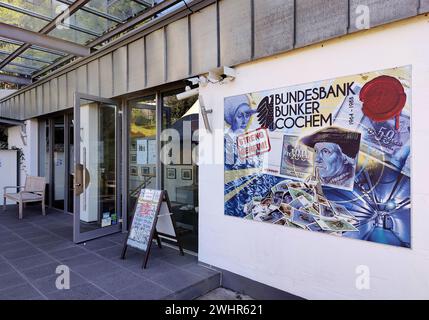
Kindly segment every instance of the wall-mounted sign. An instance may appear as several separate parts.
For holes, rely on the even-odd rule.
[[[156,140],[152,139],[136,139],[137,145],[136,144],[137,149],[137,164],[141,165],[150,164],[156,164],[157,158],[157,147]]]
[[[137,156],[137,164],[143,165],[148,163],[148,146],[147,139],[138,139],[136,140]]]
[[[410,117],[411,107],[411,65],[392,69],[373,72],[224,98],[225,178],[225,214],[242,218],[323,233],[404,247],[411,247],[410,141],[411,127]]]

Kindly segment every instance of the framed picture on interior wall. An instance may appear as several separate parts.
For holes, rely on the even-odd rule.
[[[176,169],[174,168],[167,168],[167,179],[176,179]]]
[[[138,176],[138,170],[136,166],[130,166],[130,175],[134,176]]]
[[[149,175],[150,173],[150,168],[146,166],[144,167],[142,167],[141,170],[142,175]]]
[[[181,169],[181,176],[182,180],[192,180],[192,169]]]

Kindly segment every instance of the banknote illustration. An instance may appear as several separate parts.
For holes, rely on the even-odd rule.
[[[288,177],[296,179],[303,180],[312,173],[313,169],[313,153],[300,143],[298,137],[289,135],[284,135],[283,140],[283,146],[281,163],[280,170],[280,174]]]

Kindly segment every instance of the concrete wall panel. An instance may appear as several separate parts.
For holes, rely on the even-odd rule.
[[[217,41],[217,21],[216,6],[212,5],[191,15],[191,46],[192,68],[192,74],[197,74],[204,73],[217,66],[217,58],[218,54]]]
[[[163,83],[165,79],[165,48],[164,29],[160,29],[146,36],[146,40],[147,78],[147,86],[154,86],[159,85]]]
[[[220,36],[220,43],[221,65],[232,66],[251,59],[252,51],[252,25],[251,0],[235,0],[233,1],[223,1],[219,2],[219,14]]]
[[[128,45],[128,57],[129,61],[128,66],[128,91],[131,92],[141,90],[145,87],[145,75],[146,71],[145,60],[145,53],[144,38],[142,38],[133,42]]]
[[[183,18],[167,26],[166,30],[167,42],[167,77],[168,81],[179,80],[185,78],[189,75],[189,49],[188,18]]]
[[[275,53],[289,50],[293,48],[293,43],[294,39],[293,35],[294,23],[294,0],[272,0],[268,1],[262,0],[254,0],[254,33],[255,58],[259,58],[269,56]]]

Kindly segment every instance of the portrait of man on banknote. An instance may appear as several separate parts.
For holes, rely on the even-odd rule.
[[[302,143],[313,150],[314,154],[314,169],[322,185],[334,187],[349,190],[353,189],[355,173],[360,144],[361,133],[350,131],[340,128],[334,127],[330,127],[318,131],[301,139]]]

